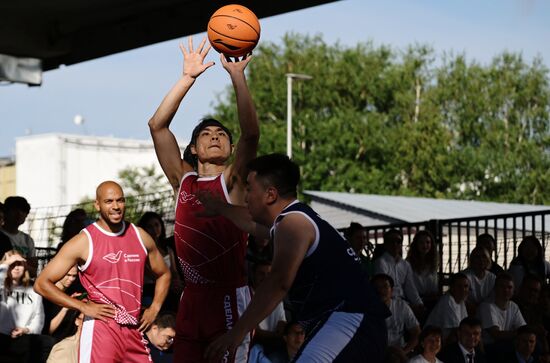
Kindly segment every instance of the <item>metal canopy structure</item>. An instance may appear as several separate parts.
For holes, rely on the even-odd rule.
[[[187,35],[203,32],[212,13],[221,6],[233,3],[239,3],[251,9],[260,18],[271,16],[335,1],[336,0],[287,0],[267,1],[263,0],[233,1],[189,0],[99,0],[85,1],[59,0],[53,1],[28,0],[0,2],[0,53],[17,59],[39,59],[43,71],[54,69],[62,65],[69,65]]]

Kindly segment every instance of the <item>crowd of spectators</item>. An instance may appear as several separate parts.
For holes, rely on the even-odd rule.
[[[469,253],[468,268],[445,279],[439,274],[439,256],[434,236],[428,231],[417,231],[408,249],[407,257],[403,259],[403,234],[397,229],[385,231],[383,244],[376,246],[369,242],[364,227],[353,222],[345,234],[353,250],[359,255],[363,270],[392,314],[386,321],[388,340],[386,362],[442,362],[447,363],[550,362],[548,331],[550,327],[550,288],[547,282],[550,275],[550,263],[545,260],[541,243],[535,236],[525,236],[518,247],[517,254],[506,271],[493,260],[497,241],[487,233],[478,236],[476,246]],[[35,293],[32,286],[37,267],[34,242],[29,235],[19,230],[30,210],[30,204],[22,197],[8,197],[0,207],[0,328],[0,362],[77,362],[79,333],[83,317],[79,312],[55,305]],[[172,272],[171,290],[156,321],[145,333],[153,362],[172,362],[171,346],[175,335],[175,314],[183,287],[182,275],[175,257],[173,239],[167,236],[163,218],[155,212],[146,212],[137,224],[150,234]],[[292,317],[292,308],[282,302],[255,330],[248,362],[269,363],[290,362],[304,341],[304,331]],[[250,287],[254,290],[270,272],[273,247],[268,240],[256,241],[251,238],[247,255]],[[66,217],[59,245],[63,244],[92,222],[83,209],[75,209]],[[65,293],[80,299],[86,299],[86,293],[78,280],[78,269],[75,265],[55,286]],[[145,309],[151,302],[153,275],[145,271],[142,305]]]

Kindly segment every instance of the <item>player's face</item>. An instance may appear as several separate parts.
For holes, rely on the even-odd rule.
[[[203,162],[220,163],[225,163],[231,154],[231,146],[229,136],[221,127],[215,126],[208,126],[201,130],[195,142],[195,146],[192,150],[197,154],[199,161]]]
[[[124,218],[125,208],[125,198],[122,189],[116,184],[104,186],[100,192],[96,200],[95,205],[100,214],[100,216],[107,224],[116,225],[122,222]]]
[[[273,221],[264,221],[265,208],[265,204],[267,195],[267,191],[264,185],[258,180],[256,176],[256,172],[249,172],[247,179],[246,194],[245,200],[247,204],[248,209],[254,221],[264,224],[268,224]]]
[[[470,350],[475,348],[479,343],[481,339],[481,326],[472,326],[464,325],[459,328],[459,338],[460,342],[466,349]]]

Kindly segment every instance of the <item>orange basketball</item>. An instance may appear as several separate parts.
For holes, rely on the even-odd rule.
[[[217,10],[211,17],[208,24],[207,32],[208,38],[212,46],[215,50],[228,56],[240,57],[247,54],[257,45],[260,35],[260,25],[257,17],[252,11],[241,5],[233,4],[224,6]]]

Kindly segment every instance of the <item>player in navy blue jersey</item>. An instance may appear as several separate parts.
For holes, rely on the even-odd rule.
[[[308,206],[297,199],[297,186],[300,178],[298,166],[285,155],[269,154],[252,160],[248,165],[249,171],[247,181],[247,208],[230,205],[207,195],[202,195],[201,200],[209,213],[224,215],[246,231],[260,237],[270,236],[274,244],[274,254],[271,272],[257,290],[250,304],[233,328],[210,345],[206,354],[209,359],[218,359],[228,350],[234,350],[249,331],[253,330],[261,320],[267,316],[288,293],[296,318],[306,331],[306,341],[294,359],[295,362],[344,362],[359,361],[382,362],[387,338],[385,320],[389,312],[369,283],[360,265],[360,261],[353,249],[340,233]]]

